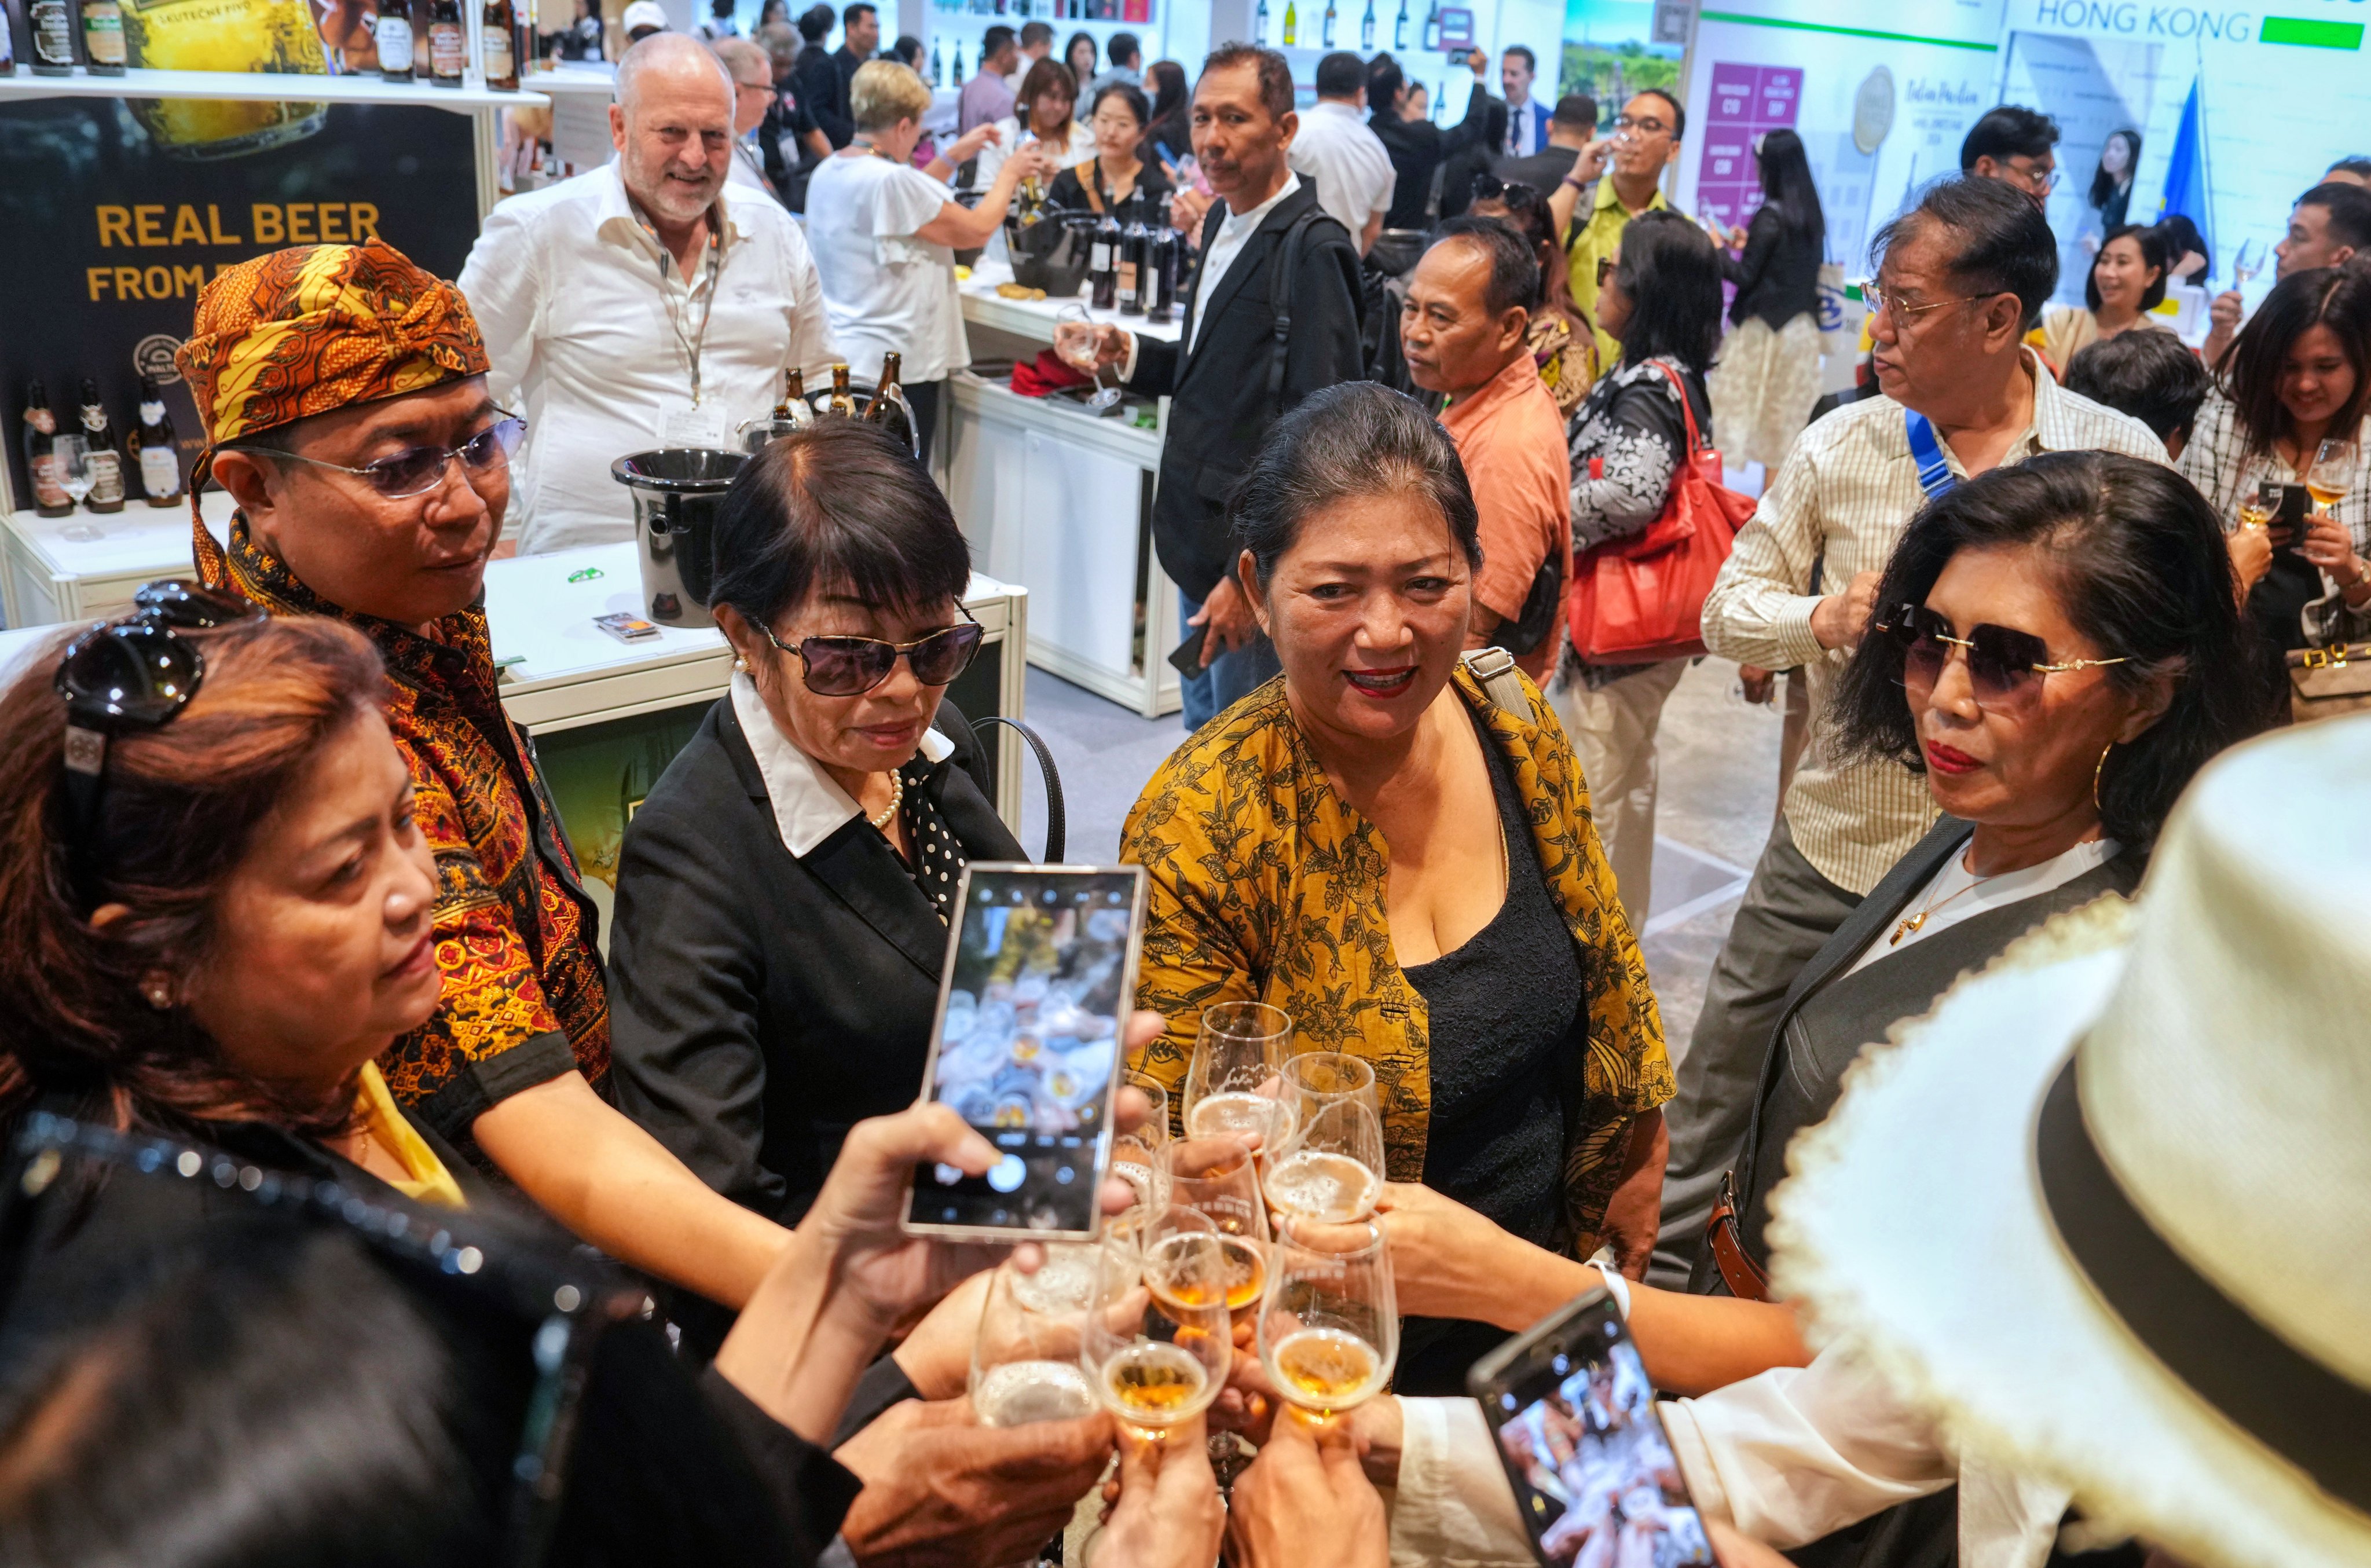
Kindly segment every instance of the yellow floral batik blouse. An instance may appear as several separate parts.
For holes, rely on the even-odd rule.
[[[1362,1057],[1376,1070],[1392,1179],[1423,1179],[1430,1099],[1427,1005],[1395,963],[1385,906],[1390,849],[1377,829],[1336,792],[1293,718],[1279,678],[1205,726],[1157,770],[1124,824],[1121,858],[1148,870],[1149,914],[1136,1001],[1167,1016],[1168,1031],[1148,1049],[1140,1068],[1166,1086],[1176,1107],[1204,1008],[1220,1002],[1256,998],[1293,1016],[1296,1051],[1337,1050]],[[1461,664],[1453,682],[1510,764],[1551,892],[1577,943],[1590,993],[1585,1038],[1575,1038],[1560,1095],[1565,1109],[1564,1215],[1570,1249],[1582,1257],[1596,1248],[1607,1201],[1618,1182],[1631,1120],[1663,1104],[1675,1091],[1656,1002],[1595,830],[1579,763],[1544,699],[1526,679],[1530,720],[1501,711]]]

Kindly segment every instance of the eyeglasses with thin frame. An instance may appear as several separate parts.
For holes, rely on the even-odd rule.
[[[1989,623],[1976,624],[1964,638],[1954,634],[1950,620],[1929,608],[1903,604],[1875,628],[1902,645],[1903,660],[1903,685],[1915,695],[1932,692],[1955,647],[1966,655],[1970,682],[1979,705],[1995,710],[2021,707],[2037,696],[2044,676],[2128,663],[2129,656],[2051,662],[2044,640],[2030,633]]]
[[[521,444],[527,424],[523,417],[507,413],[457,447],[417,446],[356,468],[280,449],[234,447],[230,449],[253,451],[272,460],[288,459],[359,476],[378,494],[387,499],[403,499],[422,494],[440,486],[452,460],[458,459],[469,473],[481,473],[507,464]]]
[[[1671,128],[1666,123],[1651,116],[1637,118],[1625,114],[1617,117],[1613,124],[1616,131],[1646,135],[1653,135],[1666,133]]]
[[[943,628],[914,642],[900,644],[858,636],[814,636],[785,644],[769,626],[760,626],[775,649],[800,657],[804,682],[810,691],[821,696],[858,696],[887,680],[900,656],[905,656],[918,681],[926,686],[942,687],[951,683],[969,667],[984,639],[984,628],[965,610],[965,622]]]
[[[2046,195],[2056,188],[2062,177],[2062,171],[2053,167],[2045,168],[2030,164],[2021,167],[2012,162],[2006,162],[2001,167],[2020,183],[2035,193]]]
[[[1907,327],[1912,318],[1949,306],[1981,302],[1994,296],[1958,296],[1914,305],[1903,305],[1897,295],[1872,283],[1864,286],[1864,298],[1868,307],[1870,316],[1890,315],[1898,327]]]

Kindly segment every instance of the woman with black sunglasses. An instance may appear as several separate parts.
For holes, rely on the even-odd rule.
[[[2263,726],[2220,522],[2197,489],[2161,464],[2098,450],[2050,453],[1960,482],[1914,518],[1884,572],[1870,628],[1842,679],[1831,712],[1843,745],[1859,756],[1893,759],[1923,777],[1943,817],[1928,836],[1891,869],[1796,980],[1768,1046],[1751,1132],[1735,1179],[1734,1219],[1717,1210],[1714,1240],[1694,1287],[1753,1295],[1770,1192],[1784,1178],[1787,1142],[1833,1109],[1845,1068],[1898,1021],[1922,1016],[1960,974],[1981,968],[2049,917],[2110,893],[2131,896],[2164,820],[2190,779],[2216,753]]]
[[[968,549],[943,494],[912,456],[873,424],[827,420],[773,444],[738,476],[717,519],[714,611],[737,656],[731,688],[630,819],[621,845],[610,952],[613,1072],[619,1104],[721,1193],[786,1225],[804,1213],[852,1122],[910,1104],[921,1083],[954,895],[967,861],[1027,859],[989,804],[968,726],[942,699],[978,649],[982,631],[961,608],[970,574]],[[690,1342],[712,1344],[725,1319],[687,1300],[677,1312]]]

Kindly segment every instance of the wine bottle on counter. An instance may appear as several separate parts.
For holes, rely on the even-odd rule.
[[[432,0],[429,26],[429,41],[432,85],[439,87],[455,88],[462,87],[466,67],[466,33],[457,0]]]
[[[161,393],[153,377],[144,373],[140,378],[139,423],[128,441],[135,457],[142,493],[150,507],[173,507],[183,496],[176,433]]]
[[[860,412],[850,392],[850,367],[845,362],[834,364],[832,371],[832,387],[827,401],[826,412],[855,417]]]
[[[121,447],[92,378],[82,380],[80,418],[88,449],[87,461],[92,485],[84,505],[91,512],[119,512],[125,505],[125,487]]]
[[[122,10],[119,0],[81,0],[80,7],[87,71],[94,75],[121,75],[125,73],[126,56]]]
[[[29,0],[28,16],[32,39],[31,73],[37,75],[71,76],[75,60],[74,12],[70,0]]]
[[[1132,199],[1128,204],[1128,220],[1122,233],[1117,271],[1118,310],[1124,315],[1142,314],[1143,308],[1139,293],[1139,281],[1142,273],[1150,235],[1142,220],[1142,208],[1140,199]]]
[[[892,391],[898,387],[902,365],[902,354],[892,351],[885,353],[883,366],[878,384],[862,416],[868,423],[885,424],[893,404]]]
[[[485,0],[482,11],[481,41],[483,82],[492,90],[515,91],[519,85],[519,58],[515,40],[515,16],[512,0]]]
[[[1118,285],[1119,251],[1123,236],[1121,226],[1113,214],[1106,209],[1102,215],[1093,236],[1090,251],[1090,305],[1096,309],[1111,309],[1116,306]]]
[[[1171,200],[1164,196],[1159,203],[1157,223],[1152,226],[1147,267],[1151,278],[1152,291],[1146,312],[1149,322],[1167,323],[1174,319],[1177,282],[1184,262],[1185,237],[1173,226]]]
[[[23,442],[26,453],[28,474],[38,514],[44,517],[64,517],[73,511],[73,500],[63,485],[54,449],[56,418],[48,402],[44,383],[38,380],[29,383],[23,418]]]
[[[410,0],[380,0],[373,40],[383,80],[388,83],[411,83],[413,79],[413,46]]]

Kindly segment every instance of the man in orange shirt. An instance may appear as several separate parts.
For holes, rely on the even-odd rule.
[[[1402,318],[1402,344],[1411,378],[1419,389],[1448,397],[1439,419],[1456,445],[1479,511],[1483,563],[1475,580],[1469,646],[1505,646],[1536,684],[1544,685],[1560,643],[1558,603],[1571,567],[1567,459],[1563,422],[1525,343],[1530,305],[1538,297],[1541,272],[1531,244],[1497,219],[1466,216],[1445,223],[1412,275]]]

